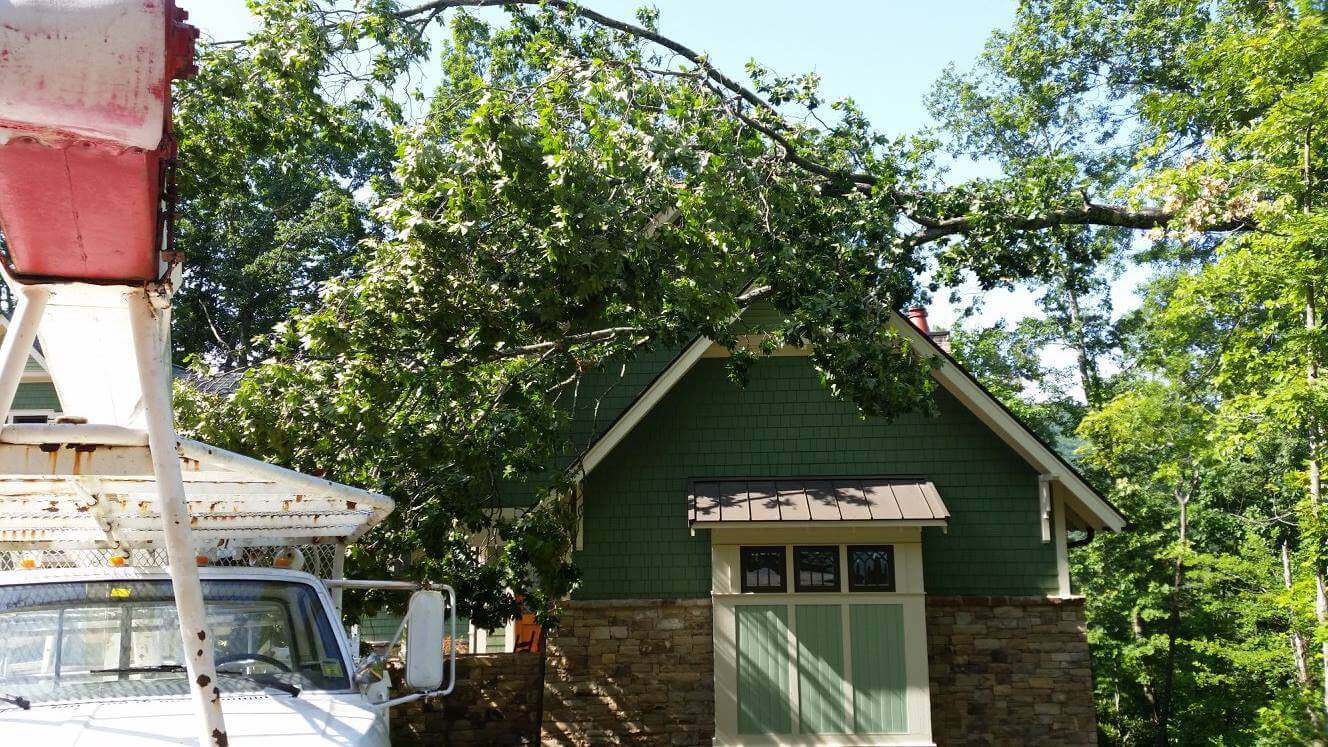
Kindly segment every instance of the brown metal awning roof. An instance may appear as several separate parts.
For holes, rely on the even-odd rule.
[[[689,523],[694,525],[716,523],[857,521],[912,523],[943,523],[951,516],[932,482],[921,477],[866,477],[862,478],[729,479],[692,481],[689,499]]]

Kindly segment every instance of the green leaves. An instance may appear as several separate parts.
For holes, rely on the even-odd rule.
[[[1028,421],[1066,447],[1085,439],[1083,458],[1140,528],[1080,550],[1081,578],[1089,585],[1102,724],[1109,737],[1131,743],[1150,729],[1180,734],[1231,721],[1225,741],[1252,740],[1259,706],[1269,734],[1295,731],[1285,648],[1289,632],[1313,633],[1302,593],[1322,559],[1323,530],[1304,499],[1308,433],[1324,425],[1328,396],[1305,372],[1328,351],[1322,328],[1304,324],[1306,297],[1323,307],[1324,272],[1325,40],[1322,9],[1308,3],[1171,0],[1029,0],[969,72],[947,72],[930,97],[938,129],[895,139],[880,134],[851,99],[825,101],[815,75],[780,75],[752,62],[750,91],[656,35],[657,12],[639,12],[640,30],[557,3],[525,4],[494,24],[460,10],[410,12],[387,0],[346,5],[306,0],[254,0],[263,28],[243,44],[210,47],[200,76],[180,89],[180,244],[189,254],[189,278],[177,301],[177,350],[219,367],[251,366],[235,394],[223,399],[182,390],[179,415],[187,432],[294,466],[390,493],[400,506],[389,523],[355,550],[360,571],[450,580],[480,625],[499,624],[524,602],[549,621],[577,576],[566,555],[575,534],[574,457],[590,435],[575,414],[595,410],[633,361],[706,337],[731,349],[735,381],[782,345],[810,345],[823,383],[865,413],[888,416],[928,406],[928,364],[888,329],[889,312],[922,295],[916,278],[930,268],[934,284],[1032,288],[1045,318],[956,336],[956,352]],[[1140,312],[1114,322],[1109,285],[1136,255],[1158,270]],[[994,164],[991,177],[945,184],[946,152]],[[1041,357],[1050,345],[1071,349],[1075,365],[1053,370]],[[1281,590],[1279,550],[1294,555],[1292,591]],[[448,26],[435,64],[426,33],[441,18]],[[437,65],[436,91],[409,85],[424,65]],[[1161,228],[1146,253],[1126,228]],[[1180,541],[1178,495],[1188,495],[1189,535]]]
[[[200,134],[189,141],[218,160],[211,199],[196,185],[190,231],[233,229],[244,238],[213,266],[200,262],[192,298],[232,311],[234,325],[258,333],[278,302],[295,309],[291,319],[226,362],[258,362],[225,401],[182,391],[181,422],[190,432],[301,468],[388,492],[399,504],[390,522],[364,542],[360,571],[453,580],[475,620],[496,625],[515,611],[515,596],[549,621],[577,578],[566,558],[576,520],[569,507],[570,425],[586,375],[628,362],[644,348],[672,349],[701,334],[737,350],[735,373],[785,343],[811,343],[826,386],[870,413],[891,416],[926,406],[927,369],[888,328],[890,311],[912,294],[913,261],[894,252],[895,216],[867,194],[823,191],[823,181],[780,158],[768,140],[733,116],[723,95],[696,69],[665,70],[659,53],[637,39],[549,10],[513,13],[510,26],[492,27],[458,13],[440,61],[445,75],[422,122],[394,129],[392,173],[385,174],[387,123],[359,98],[337,104],[322,79],[341,70],[352,30],[362,38],[377,34],[388,6],[364,9],[354,22],[316,4],[276,2],[259,7],[265,26],[247,52],[218,51],[199,95],[236,97],[244,106],[218,112],[199,103],[185,117]],[[826,136],[809,129],[789,135],[832,163],[859,163],[872,150],[863,120],[846,116],[847,128]],[[754,331],[740,318],[748,288],[762,288],[770,324]],[[503,509],[512,491],[540,500],[517,519]],[[755,331],[769,340],[746,352],[740,336]],[[241,303],[240,298],[260,300],[277,285],[273,306]],[[802,80],[797,96],[810,104],[814,79]],[[480,538],[495,545],[487,554],[467,549]],[[211,149],[216,136],[233,138],[234,148]],[[183,312],[185,332],[202,325]],[[371,214],[358,199],[376,199]]]

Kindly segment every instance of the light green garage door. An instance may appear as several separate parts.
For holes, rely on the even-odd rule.
[[[908,732],[903,610],[900,604],[828,604],[745,604],[736,606],[738,733],[746,735],[771,734],[895,734]]]

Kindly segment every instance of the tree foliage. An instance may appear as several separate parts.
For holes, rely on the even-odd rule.
[[[1056,154],[1086,183],[1159,208],[1173,216],[1169,224],[1126,250],[1157,273],[1142,294],[1142,308],[1099,330],[1078,355],[1117,357],[1122,368],[1103,381],[1096,400],[1085,376],[1091,409],[1078,427],[1084,464],[1113,487],[1112,497],[1132,517],[1133,531],[1099,539],[1077,553],[1076,568],[1088,596],[1102,732],[1112,742],[1300,743],[1324,739],[1324,626],[1322,495],[1314,476],[1323,457],[1324,390],[1317,371],[1323,359],[1324,197],[1320,186],[1328,144],[1319,128],[1328,107],[1324,8],[1311,2],[1024,2],[1011,32],[997,33],[973,73],[951,75],[939,94],[957,143],[986,155],[1007,152],[1034,168]],[[1049,308],[1045,324],[1060,327],[1064,345],[1067,315]],[[1043,286],[1068,303],[1072,286]],[[1104,252],[1081,263],[1090,271],[1111,255]],[[1059,134],[1067,122],[1076,128],[1073,137]]]
[[[514,615],[519,595],[547,621],[577,577],[565,553],[573,538],[576,465],[567,431],[587,376],[609,375],[645,351],[672,349],[701,334],[731,348],[734,377],[782,344],[810,344],[824,384],[867,414],[890,416],[928,406],[928,362],[887,330],[886,315],[947,285],[1031,288],[1043,315],[994,329],[956,331],[956,353],[1027,421],[1081,460],[1133,519],[1134,531],[1096,539],[1074,555],[1088,599],[1102,732],[1113,743],[1304,741],[1324,731],[1328,613],[1319,469],[1328,401],[1318,370],[1324,357],[1323,306],[1328,84],[1325,8],[1309,0],[1027,0],[970,69],[947,71],[928,100],[938,127],[899,139],[881,135],[852,100],[824,101],[814,75],[783,76],[753,62],[743,83],[683,43],[660,35],[654,10],[618,20],[573,3],[439,0],[408,8],[383,0],[350,6],[305,0],[253,0],[263,26],[252,38],[209,48],[200,77],[181,93],[181,235],[193,270],[180,302],[178,349],[224,366],[252,366],[231,396],[181,392],[181,424],[206,439],[392,494],[400,507],[389,523],[354,550],[361,570],[450,579],[482,625]],[[1140,263],[1155,271],[1138,311],[1119,316],[1108,289],[1122,268]],[[533,484],[543,500],[517,519],[498,510],[504,485]],[[757,301],[777,312],[765,340],[755,343],[737,317]],[[984,160],[995,175],[959,182],[944,175],[947,156]],[[1070,349],[1075,364],[1058,371],[1044,361],[1049,346]],[[500,20],[469,8],[502,4]],[[419,91],[422,70],[439,83]]]

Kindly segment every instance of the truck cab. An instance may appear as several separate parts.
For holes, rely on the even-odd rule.
[[[191,743],[196,721],[181,646],[180,626],[169,575],[159,568],[21,569],[0,573],[0,734],[45,747],[144,745]],[[348,640],[325,582],[306,572],[279,568],[207,567],[199,571],[216,660],[217,681],[211,687],[228,716],[230,746],[281,744],[285,747],[331,743],[358,746],[389,744],[385,683],[363,670]]]

